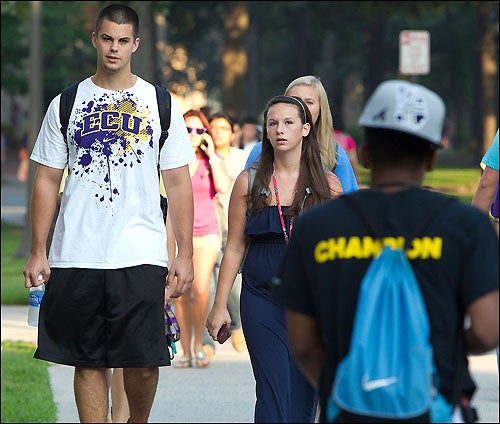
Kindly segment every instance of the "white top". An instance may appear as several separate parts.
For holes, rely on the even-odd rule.
[[[227,232],[228,226],[228,212],[231,193],[236,179],[245,168],[245,164],[250,152],[249,150],[245,150],[234,147],[230,147],[229,153],[227,157],[224,161],[227,174],[231,181],[231,186],[223,193],[217,193],[216,197],[220,203],[222,210],[220,211],[222,215],[220,218],[222,220],[221,224],[223,232]]]
[[[31,156],[32,160],[52,168],[63,169],[68,164],[69,170],[49,254],[50,267],[112,269],[148,264],[167,266],[166,232],[160,205],[160,195],[157,163],[161,129],[155,89],[153,85],[138,77],[135,85],[127,90],[108,90],[97,86],[88,78],[80,83],[68,127],[68,145],[60,132],[59,106],[60,94],[53,99],[46,113]],[[160,168],[164,170],[184,166],[196,159],[178,103],[172,97],[171,120],[168,137],[163,146],[160,157]]]

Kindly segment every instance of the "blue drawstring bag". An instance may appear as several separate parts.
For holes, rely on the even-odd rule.
[[[403,246],[395,247],[384,245],[380,253],[371,263],[361,282],[349,352],[337,367],[331,393],[327,401],[326,418],[332,423],[343,410],[348,414],[364,417],[401,420],[419,418],[433,422],[451,422],[452,408],[439,392],[439,381],[433,358],[433,350],[430,341],[430,326],[427,311],[418,283]],[[361,215],[372,232],[376,234],[365,216],[353,199],[346,199]],[[445,201],[429,216],[425,223],[444,205]]]

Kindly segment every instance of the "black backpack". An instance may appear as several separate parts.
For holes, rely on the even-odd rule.
[[[161,127],[162,130],[159,142],[159,150],[160,152],[168,135],[168,131],[170,126],[171,112],[171,96],[169,91],[164,87],[155,83],[156,95],[158,105]],[[61,132],[66,142],[67,142],[67,131],[69,120],[76,96],[78,86],[81,81],[78,81],[71,84],[64,89],[61,94],[59,113],[61,125]],[[166,218],[168,204],[167,199],[161,195],[160,204],[163,214],[165,220]]]

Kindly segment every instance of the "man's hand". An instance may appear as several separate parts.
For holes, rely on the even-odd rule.
[[[183,294],[191,290],[194,277],[194,269],[192,259],[192,257],[185,258],[180,256],[178,256],[172,261],[167,278],[167,283],[166,290],[171,291],[170,298],[178,298]]]
[[[23,270],[23,274],[25,278],[25,287],[28,288],[38,286],[45,283],[49,280],[51,271],[50,270],[46,256],[38,255],[31,254],[29,257]]]

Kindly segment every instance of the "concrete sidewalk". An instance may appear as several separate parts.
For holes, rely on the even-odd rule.
[[[214,423],[218,422],[237,423],[253,422],[253,416],[255,400],[255,386],[251,366],[247,352],[237,353],[233,348],[229,339],[223,346],[217,345],[217,350],[210,366],[205,369],[178,369],[172,366],[160,368],[160,376],[156,396],[150,416],[149,423]],[[51,388],[58,413],[57,423],[79,423],[73,390],[73,368],[53,363],[49,368]],[[37,329],[27,325],[28,306],[13,306],[1,305],[1,340],[21,340],[36,343],[37,337]]]
[[[223,346],[217,346],[217,352],[209,368],[205,369],[177,369],[171,366],[160,368],[160,376],[157,393],[150,417],[150,423],[172,422],[179,423],[214,423],[219,422],[236,423],[253,422],[253,414],[255,399],[255,386],[248,354],[235,352],[229,340]],[[499,389],[497,359],[494,351],[484,355],[469,357],[473,376],[479,388],[474,399],[474,403],[480,414],[480,422],[486,423],[499,422]],[[79,423],[73,392],[73,368],[54,364],[49,367],[52,392],[58,411],[58,423]],[[27,306],[1,306],[1,340],[22,340],[37,343],[37,329],[27,325]]]

